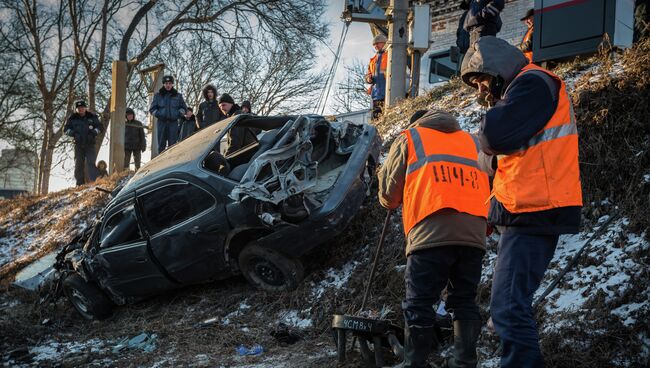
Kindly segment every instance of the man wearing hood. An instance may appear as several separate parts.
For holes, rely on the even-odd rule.
[[[402,304],[405,321],[404,367],[427,367],[427,358],[434,344],[435,312],[433,306],[438,303],[443,289],[447,287],[446,308],[453,312],[454,342],[452,357],[447,363],[448,367],[475,367],[477,363],[476,344],[482,325],[480,313],[476,302],[477,288],[481,275],[482,259],[485,252],[489,188],[488,174],[482,166],[477,138],[462,130],[454,116],[446,112],[432,110],[427,112],[419,111],[411,119],[416,121],[396,139],[379,173],[379,200],[382,206],[389,209],[396,209],[401,205],[406,244],[407,263],[405,273],[406,296]]]
[[[223,118],[223,114],[222,114],[217,101],[217,91],[214,85],[209,84],[204,87],[202,92],[204,99],[199,105],[196,117],[197,131],[215,123]]]
[[[501,367],[543,367],[543,361],[532,306],[532,298],[554,253],[559,234],[578,233],[582,200],[578,160],[578,137],[573,110],[565,84],[560,78],[545,69],[529,63],[519,49],[498,38],[486,36],[473,45],[474,50],[465,60],[461,74],[462,80],[467,84],[478,89],[480,102],[490,106],[481,123],[479,138],[482,150],[489,154],[498,155],[498,166],[493,184],[488,221],[500,230],[499,251],[493,278],[490,310],[495,329],[501,340],[503,349]]]
[[[158,153],[162,153],[166,148],[176,143],[178,136],[178,120],[182,118],[186,111],[187,107],[182,95],[173,87],[174,83],[174,78],[169,75],[163,77],[163,87],[155,94],[150,107],[148,111],[157,118],[158,138]]]
[[[75,150],[75,168],[74,173],[77,187],[85,183],[86,172],[91,182],[96,180],[99,174],[95,163],[96,157],[95,146],[96,136],[102,132],[104,128],[97,115],[87,110],[86,101],[80,100],[75,102],[76,112],[72,114],[67,120],[64,126],[64,131],[66,135],[73,137]]]

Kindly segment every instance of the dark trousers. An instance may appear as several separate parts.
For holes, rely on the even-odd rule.
[[[130,164],[131,156],[132,154],[134,159],[135,165],[135,169],[137,170],[140,168],[141,164],[141,151],[139,150],[126,150],[125,148],[124,164],[124,168],[129,170]]]
[[[480,280],[482,265],[482,258],[485,252],[481,249],[469,246],[457,246],[449,245],[413,251],[407,258],[407,263],[405,273],[406,296],[402,303],[406,325],[412,327],[434,327],[435,313],[433,307],[439,300],[442,290],[447,286],[448,294],[446,304],[446,308],[454,314],[454,320],[481,320],[476,300],[477,287]]]
[[[85,183],[85,173],[87,173],[90,181],[91,182],[95,181],[99,174],[95,165],[96,157],[95,149],[94,145],[81,145],[75,144],[75,171],[74,173],[77,187]]]
[[[384,106],[384,100],[373,100],[372,103],[372,120],[377,119],[382,115]]]
[[[557,245],[558,235],[534,235],[518,233],[506,230],[500,237],[497,261],[493,278],[490,309],[492,318],[496,331],[500,338],[503,351],[501,361],[501,367],[544,367],[543,359],[539,345],[536,324],[532,307],[533,295],[539,286]]]
[[[162,153],[167,147],[171,146],[177,142],[178,138],[178,122],[175,120],[171,121],[157,120],[158,136],[158,153]]]

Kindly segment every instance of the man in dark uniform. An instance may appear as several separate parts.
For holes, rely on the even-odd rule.
[[[126,111],[125,135],[124,144],[125,153],[124,160],[124,168],[128,170],[130,165],[131,155],[133,155],[136,171],[141,167],[141,152],[146,151],[146,139],[143,124],[139,121],[135,119],[135,114],[133,108],[127,108]]]
[[[65,134],[74,138],[75,148],[75,177],[77,186],[85,184],[85,173],[86,171],[91,182],[96,180],[98,173],[95,163],[96,158],[95,145],[95,137],[102,132],[104,128],[97,115],[87,110],[86,101],[80,100],[75,102],[76,112],[71,115],[67,120],[64,129]]]
[[[174,83],[174,78],[168,75],[163,77],[163,87],[155,94],[149,110],[157,119],[158,137],[158,152],[161,153],[168,147],[176,143],[178,136],[178,120],[184,116],[187,107],[182,95],[173,87]]]

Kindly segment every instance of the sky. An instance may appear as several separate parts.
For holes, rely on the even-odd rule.
[[[344,79],[345,75],[344,66],[352,63],[355,58],[367,62],[375,52],[372,46],[372,36],[369,24],[352,22],[350,26],[341,55],[330,96],[334,91],[336,83]],[[328,49],[335,51],[343,28],[343,23],[340,17],[344,7],[344,0],[334,0],[329,2],[325,16],[328,22],[330,30],[330,35],[328,44],[329,48],[323,45],[318,64],[316,68],[320,70],[329,70],[334,59],[334,53]],[[50,181],[50,191],[58,191],[75,185],[73,160],[68,160],[54,169]],[[108,163],[109,152],[108,141],[106,138],[96,161],[103,160]],[[147,118],[142,110],[136,113],[136,118],[146,124]],[[141,155],[143,163],[150,160],[150,148]],[[147,143],[151,146],[151,137],[147,136]],[[326,106],[325,113],[332,113]]]

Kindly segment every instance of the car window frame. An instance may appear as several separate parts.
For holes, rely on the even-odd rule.
[[[96,242],[99,250],[106,250],[121,246],[126,246],[147,241],[148,236],[144,230],[143,232],[143,227],[140,222],[140,218],[138,214],[138,208],[134,199],[130,198],[111,209],[111,213],[106,219],[101,221],[101,225],[99,233],[98,233]],[[123,213],[128,207],[133,207],[135,217],[136,225],[141,234],[141,238],[136,240],[131,240],[127,242],[117,243],[110,246],[102,246],[104,233],[107,225],[114,217]]]
[[[136,201],[141,212],[142,223],[148,238],[156,238],[162,235],[164,235],[176,229],[185,225],[196,218],[204,215],[208,212],[213,210],[218,206],[219,202],[213,193],[199,185],[188,180],[173,178],[175,179],[164,179],[154,185],[148,186],[141,190],[136,192]],[[152,234],[152,229],[147,218],[146,219],[144,196],[161,189],[173,185],[190,185],[201,190],[206,193],[212,198],[213,202],[211,206],[200,212],[172,226]]]

